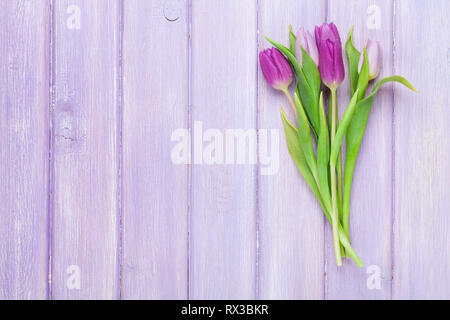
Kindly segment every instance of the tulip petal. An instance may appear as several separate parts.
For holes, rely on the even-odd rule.
[[[336,84],[341,84],[343,81],[345,76],[345,72],[343,63],[342,50],[340,43],[338,44],[334,43],[334,55],[333,53],[334,60],[334,80]]]
[[[287,89],[293,80],[293,72],[287,60],[281,53],[277,48],[273,48],[262,51],[259,56],[260,58],[260,64],[262,72],[266,80],[270,85],[276,89],[281,90]]]
[[[266,80],[270,85],[274,85],[274,81],[278,76],[278,72],[275,65],[271,59],[267,51],[265,52],[261,52],[260,55],[260,64],[262,72]]]
[[[334,37],[333,40],[340,45],[341,45],[341,41],[340,36],[338,30],[336,26],[332,21],[329,26]]]
[[[325,23],[315,29],[316,41],[319,53],[319,68],[322,80],[330,88],[339,86],[345,78],[345,72],[342,55],[342,46],[340,37],[337,29],[333,22],[329,24]]]
[[[279,72],[279,76],[282,83],[292,82],[293,74],[292,70],[287,60],[286,59],[278,49],[274,48],[273,47],[272,54],[272,59],[277,68]]]
[[[319,55],[316,43],[310,32],[302,27],[303,28],[300,28],[297,34],[296,55],[297,59],[301,65],[303,65],[302,61],[303,61],[302,53],[301,48],[302,48],[308,53],[315,63],[317,66],[319,63]]]

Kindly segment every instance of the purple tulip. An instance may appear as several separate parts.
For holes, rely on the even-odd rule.
[[[274,88],[282,91],[286,91],[292,82],[294,78],[293,72],[289,63],[283,54],[279,50],[275,48],[270,48],[272,49],[267,49],[261,52],[259,56],[261,69],[264,76],[267,82]]]
[[[296,36],[297,40],[296,45],[296,56],[299,63],[303,65],[302,61],[303,57],[301,49],[302,47],[311,57],[317,66],[319,65],[319,54],[316,43],[313,37],[310,32],[302,27],[298,31]]]
[[[367,53],[369,65],[369,80],[372,80],[378,77],[379,73],[380,73],[382,61],[380,45],[378,41],[376,41],[369,39],[366,46]],[[364,56],[362,53],[359,63],[359,73],[361,70],[364,59]]]
[[[342,55],[342,46],[340,37],[337,29],[334,23],[329,24],[325,23],[321,26],[315,28],[315,36],[319,54],[319,69],[323,83],[331,89],[335,89],[343,82],[345,75],[344,65]]]

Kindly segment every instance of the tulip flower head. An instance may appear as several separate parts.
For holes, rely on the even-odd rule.
[[[369,65],[369,81],[374,79],[377,78],[380,72],[381,68],[382,61],[380,45],[378,41],[376,41],[369,39],[366,46],[367,53]],[[361,72],[362,65],[364,60],[364,55],[361,55],[361,57],[359,63],[359,72]]]
[[[267,49],[261,52],[259,56],[261,69],[264,76],[267,82],[274,88],[285,92],[293,81],[294,75],[290,65],[288,61],[285,57],[279,50],[275,48],[270,48],[272,49]]]
[[[345,75],[344,65],[342,55],[342,46],[340,37],[337,29],[334,23],[329,24],[325,23],[321,26],[315,28],[315,33],[316,41],[319,53],[319,69],[322,80],[326,86],[331,89],[335,89],[343,82]]]
[[[317,66],[319,65],[319,54],[316,43],[313,37],[310,32],[302,27],[297,33],[296,38],[297,39],[296,46],[296,57],[301,66],[303,65],[302,60],[303,60],[303,56],[301,48],[303,48],[311,57]]]

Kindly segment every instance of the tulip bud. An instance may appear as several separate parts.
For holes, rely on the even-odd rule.
[[[319,55],[316,43],[310,32],[302,27],[299,30],[296,36],[297,41],[296,44],[296,55],[298,62],[302,65],[303,56],[301,48],[303,48],[311,57],[317,66],[319,65]]]
[[[334,23],[329,24],[325,23],[321,26],[315,28],[315,33],[316,41],[319,53],[319,69],[322,80],[326,86],[331,89],[335,89],[343,82],[345,75],[344,65],[342,55],[342,46],[340,37],[337,29]]]
[[[270,48],[272,49],[267,49],[261,52],[259,56],[261,69],[264,76],[267,82],[274,88],[278,90],[285,91],[290,85],[293,81],[294,75],[290,65],[288,61],[282,53],[276,48]]]
[[[369,65],[369,81],[374,79],[377,78],[380,72],[381,68],[382,61],[380,45],[378,41],[376,41],[369,39],[366,46],[367,53]],[[361,72],[361,70],[364,60],[364,55],[361,55],[361,57],[359,63],[359,72]]]

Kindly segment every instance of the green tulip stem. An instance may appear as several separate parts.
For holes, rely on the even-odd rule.
[[[343,195],[343,181],[342,158],[342,152],[340,151],[336,165],[337,179],[337,186],[338,208],[339,220],[342,225],[343,217],[342,203]],[[337,106],[337,94],[336,90],[334,90],[330,93],[332,93],[332,102],[333,100],[336,106]],[[335,127],[336,131],[335,132],[338,130],[339,126],[339,119],[337,109],[337,107],[335,108],[336,114],[336,118],[335,116],[336,122]],[[345,257],[345,251],[343,246],[341,246],[341,256]]]
[[[293,111],[294,111],[295,117],[296,119],[297,117],[297,113],[296,106],[294,102],[290,93],[289,92],[288,88],[285,89],[281,91],[283,91],[283,92],[286,96]]]
[[[331,90],[331,98],[332,116],[331,127],[332,125],[331,132],[331,143],[333,143],[335,136],[337,128],[337,90],[338,89],[334,88],[332,89]]]
[[[330,162],[330,177],[332,200],[332,211],[331,218],[333,234],[333,238],[336,260],[337,266],[342,266],[342,261],[341,250],[339,236],[339,217],[337,200],[336,179],[336,167],[334,163]],[[337,127],[337,96],[336,87],[331,90],[331,101],[332,113],[331,130],[331,145],[333,145],[336,133]]]
[[[338,222],[338,229],[340,245],[343,247],[346,253],[347,257],[351,258],[359,268],[363,267],[363,264],[359,257],[351,246],[350,241],[345,232],[340,222]],[[316,195],[318,198],[319,203],[326,217],[330,224],[332,224],[331,216],[329,212],[328,206],[326,206],[322,197],[319,193],[318,195]]]
[[[324,200],[322,195],[319,190],[320,186],[314,180],[313,175],[307,163],[305,155],[299,139],[299,133],[297,128],[287,119],[282,107],[281,110],[281,114],[286,135],[286,139],[289,153],[290,153],[299,171],[304,178],[313,193],[316,197],[326,217],[331,226],[331,200]],[[338,228],[339,232],[339,239],[347,254],[355,262],[358,267],[362,267],[363,265],[361,261],[353,249],[348,238],[345,234],[342,226],[339,222]],[[324,122],[324,118],[323,116],[322,122]]]

